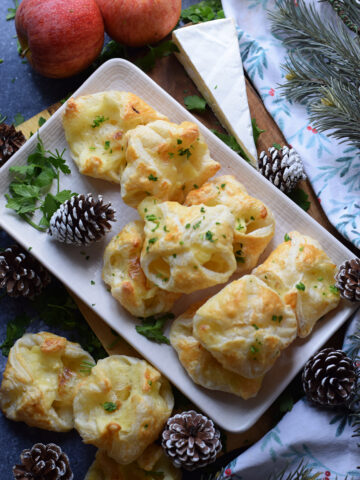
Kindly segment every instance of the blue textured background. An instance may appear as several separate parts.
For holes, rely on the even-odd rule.
[[[15,26],[14,20],[6,21],[7,8],[15,7],[12,0],[0,0],[0,57],[3,61],[0,65],[0,114],[7,116],[7,123],[13,122],[15,114],[21,113],[26,121],[30,118],[47,107],[65,97],[70,93],[76,90],[92,72],[88,71],[71,78],[62,80],[47,79],[35,73],[27,63],[23,63],[17,52],[17,46]],[[40,441],[46,443],[54,442],[60,445],[69,456],[74,474],[76,480],[83,479],[88,468],[93,460],[96,448],[82,443],[78,434],[74,431],[67,433],[56,433],[28,427],[24,423],[8,421],[0,412],[0,450],[1,480],[12,480],[12,466],[18,461],[21,451]],[[0,300],[0,345],[6,335],[6,324],[17,315],[26,312],[33,315],[29,302],[4,296]],[[64,333],[58,330],[44,326],[40,319],[31,325],[29,331],[51,330],[55,333]],[[11,245],[12,239],[1,230],[0,235],[0,247]],[[6,363],[6,358],[0,354],[0,363],[1,377]],[[183,8],[197,2],[193,0],[183,0]]]

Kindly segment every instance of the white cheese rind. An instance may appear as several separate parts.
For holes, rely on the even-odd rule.
[[[230,18],[216,20],[178,29],[173,32],[173,40],[180,50],[176,55],[195,84],[210,106],[221,123],[235,138],[247,154],[253,165],[257,167],[257,156],[246,92],[245,80],[234,21]]]

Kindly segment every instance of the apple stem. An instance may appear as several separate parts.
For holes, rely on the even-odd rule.
[[[21,51],[20,55],[23,59],[24,58],[26,54],[29,50],[29,47],[26,47],[25,49]]]

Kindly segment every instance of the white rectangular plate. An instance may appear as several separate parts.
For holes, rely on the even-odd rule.
[[[241,432],[251,427],[299,371],[305,362],[343,323],[355,308],[342,302],[340,306],[320,321],[310,337],[303,340],[298,339],[285,351],[265,378],[262,389],[256,398],[245,401],[233,395],[204,389],[194,384],[183,369],[174,350],[169,346],[152,343],[136,332],[134,326],[138,321],[124,310],[108,292],[101,278],[103,250],[105,246],[113,235],[119,232],[126,223],[138,217],[136,210],[128,207],[122,202],[118,187],[109,183],[80,175],[70,157],[61,122],[64,105],[40,128],[40,135],[47,149],[67,150],[65,156],[72,170],[71,176],[61,176],[61,189],[67,188],[79,193],[103,194],[106,201],[111,201],[117,212],[117,222],[105,240],[87,249],[88,261],[80,252],[84,249],[64,245],[53,241],[49,236],[34,229],[5,207],[6,201],[4,197],[11,179],[9,167],[26,163],[27,156],[35,149],[37,139],[35,134],[0,170],[0,224],[6,231],[26,248],[32,247],[31,253],[36,257],[56,276],[73,291],[148,360],[166,376],[201,409],[219,425],[228,431]],[[284,233],[295,230],[316,238],[335,263],[339,264],[354,255],[308,215],[265,179],[206,128],[200,124],[200,128],[208,144],[213,158],[222,164],[219,174],[232,174],[245,185],[249,193],[265,202],[273,211],[277,222],[275,237],[264,254],[262,259],[278,244],[283,241]],[[178,122],[188,120],[199,123],[194,117],[139,69],[129,62],[117,59],[108,61],[93,74],[73,96],[77,96],[112,89],[130,91],[141,97],[157,110],[168,116],[171,121]],[[193,299],[194,295],[181,298],[175,307],[175,313],[182,312]]]

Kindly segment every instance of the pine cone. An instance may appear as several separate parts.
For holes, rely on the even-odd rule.
[[[285,146],[279,150],[274,147],[268,149],[270,155],[268,156],[265,151],[261,152],[258,163],[258,168],[262,175],[282,191],[287,194],[294,190],[297,184],[301,180],[305,180],[306,178],[302,161],[297,152],[292,148]]]
[[[24,449],[20,456],[21,464],[14,465],[13,470],[14,478],[18,480],[72,480],[73,476],[68,457],[58,445],[52,443],[45,445],[41,443],[37,443],[30,449]]]
[[[96,200],[90,192],[86,195],[73,196],[70,200],[65,201],[52,216],[50,220],[50,225],[48,233],[53,236],[56,240],[69,244],[74,244],[80,246],[84,246],[100,240],[111,228],[110,221],[115,221],[115,212],[111,207],[111,203],[103,204],[103,199],[100,194]]]
[[[346,299],[353,302],[360,302],[360,261],[358,258],[354,258],[345,262],[340,266],[339,271],[335,277],[336,281],[336,287],[340,290],[340,294],[342,298]]]
[[[353,362],[342,350],[338,350],[331,348],[325,348],[309,359],[304,368],[302,378],[303,388],[308,399],[323,406],[332,406],[343,405],[350,399],[354,392],[356,384],[357,375],[355,366]]]
[[[192,470],[203,467],[215,461],[217,455],[221,450],[220,434],[211,420],[201,414],[192,410],[190,411],[181,413],[169,418],[162,434],[162,446],[166,453],[172,460],[175,467],[182,467],[188,470]]]
[[[49,273],[34,257],[24,250],[18,245],[14,245],[9,247],[0,253],[0,289],[5,287],[8,295],[14,297],[24,296],[31,299],[40,294],[43,288],[50,283],[51,277]]]
[[[15,129],[14,125],[7,125],[3,123],[0,126],[0,167],[5,164],[6,161],[24,144],[26,140],[22,132]]]

